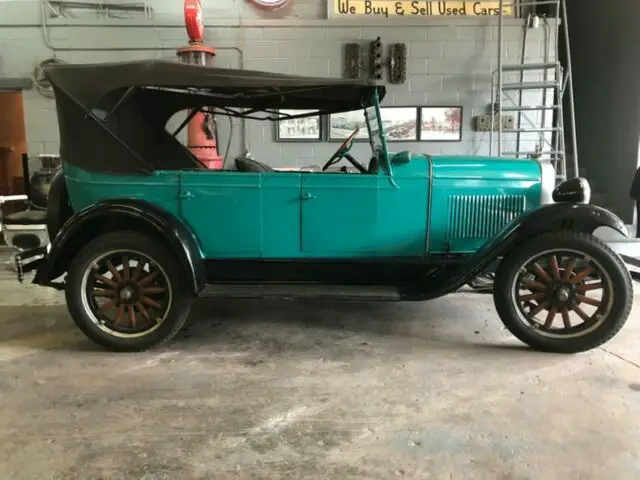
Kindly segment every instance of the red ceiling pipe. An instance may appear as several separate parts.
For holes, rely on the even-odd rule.
[[[184,0],[184,14],[185,24],[190,44],[177,50],[177,55],[182,63],[201,65],[213,65],[216,49],[204,44],[204,34],[202,0]],[[201,162],[211,169],[220,170],[223,166],[223,157],[219,156],[218,145],[217,124],[213,115],[198,112],[188,124],[188,148]]]

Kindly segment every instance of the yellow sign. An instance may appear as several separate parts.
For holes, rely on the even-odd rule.
[[[405,0],[401,1],[391,0],[332,0],[333,6],[330,17],[366,16],[377,17],[406,17],[429,16],[495,16],[500,15],[500,1],[467,1]],[[513,0],[505,0],[503,4],[503,12],[505,16],[512,15]]]

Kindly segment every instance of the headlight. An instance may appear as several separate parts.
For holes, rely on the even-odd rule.
[[[588,181],[584,178],[578,177],[566,181],[556,187],[553,191],[552,197],[555,202],[589,203],[591,198],[591,189]]]
[[[553,193],[554,189],[556,186],[556,173],[555,169],[550,161],[538,160],[541,167],[541,195],[540,204],[542,205],[549,204],[554,202]]]

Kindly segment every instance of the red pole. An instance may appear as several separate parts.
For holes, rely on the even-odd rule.
[[[217,50],[204,44],[204,28],[202,20],[202,0],[184,0],[184,14],[186,30],[189,37],[189,45],[181,48],[176,52],[181,62],[190,64],[207,66],[212,65]],[[216,121],[213,115],[205,114],[198,112],[188,124],[188,147],[193,154],[210,169],[222,169],[223,159],[218,153]]]

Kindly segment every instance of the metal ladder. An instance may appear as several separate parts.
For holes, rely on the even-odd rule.
[[[558,182],[568,179],[565,125],[563,102],[565,94],[569,95],[568,99],[571,130],[569,133],[572,150],[572,170],[569,174],[575,177],[579,176],[575,115],[575,111],[566,5],[566,0],[554,0],[522,1],[500,0],[500,9],[498,35],[498,66],[492,76],[492,93],[496,101],[492,118],[491,139],[490,146],[493,155],[494,142],[493,133],[497,131],[498,155],[519,158],[538,158],[551,161],[555,168]],[[529,22],[533,17],[527,17],[523,42],[522,64],[504,64],[504,7],[511,6],[522,19],[524,9],[542,5],[550,5],[555,7],[555,39],[551,35],[550,28],[545,47],[545,57],[543,63],[526,63],[527,33],[530,27]],[[564,69],[559,58],[559,33],[560,23],[564,25],[567,65]],[[542,100],[533,105],[526,103],[523,98],[527,92],[542,92]],[[537,143],[533,149],[522,147],[522,136],[536,133]],[[516,119],[513,128],[504,129],[503,115],[515,115]],[[504,148],[506,135],[516,147],[508,149]],[[518,75],[518,79],[505,82],[504,75]],[[536,80],[524,80],[527,74],[537,74]],[[552,40],[556,40],[552,59],[550,44]],[[546,22],[546,16],[541,19]],[[537,118],[531,119],[532,114]]]

